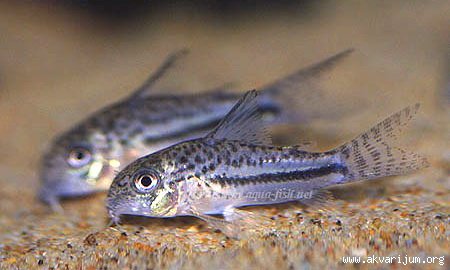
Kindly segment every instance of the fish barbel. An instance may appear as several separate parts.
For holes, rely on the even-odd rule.
[[[93,114],[69,130],[56,137],[42,158],[40,176],[42,184],[39,193],[40,199],[49,204],[55,209],[60,209],[59,199],[63,197],[73,197],[107,190],[111,184],[114,174],[136,158],[156,151],[180,141],[201,136],[214,126],[224,117],[241,95],[220,88],[198,94],[173,95],[152,93],[156,82],[165,75],[181,56],[187,53],[183,50],[172,54],[166,60],[147,80],[143,85],[128,97]],[[351,53],[351,49],[337,54],[316,64],[293,73],[264,87],[261,91],[261,98],[257,109],[265,114],[267,122],[272,124],[286,122],[300,122],[308,118],[307,111],[300,105],[308,102],[304,95],[315,91],[319,92],[317,81],[347,55]]]
[[[214,130],[204,137],[179,143],[170,147],[140,158],[130,164],[116,176],[110,188],[107,199],[107,208],[112,221],[117,223],[122,215],[140,215],[154,217],[170,217],[184,215],[191,215],[204,219],[217,228],[224,229],[223,222],[231,224],[243,217],[242,210],[235,209],[242,206],[272,204],[300,200],[313,200],[322,189],[330,186],[412,172],[428,165],[427,160],[419,155],[391,147],[389,142],[412,118],[419,108],[418,104],[405,108],[344,145],[325,152],[308,152],[297,146],[273,147],[261,121],[256,91],[250,91],[240,100]],[[212,214],[223,214],[225,219],[209,216]]]

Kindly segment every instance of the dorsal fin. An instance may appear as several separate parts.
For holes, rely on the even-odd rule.
[[[152,73],[140,87],[134,92],[130,95],[129,99],[134,99],[144,97],[148,94],[147,92],[152,89],[155,83],[165,75],[180,59],[188,54],[190,50],[184,48],[173,52],[167,56],[162,64],[158,67],[156,71]]]
[[[307,122],[317,118],[328,119],[333,119],[337,116],[342,116],[343,113],[349,113],[362,105],[358,103],[351,106],[343,106],[332,97],[333,87],[329,83],[334,71],[355,49],[348,49],[343,51],[309,66],[298,70],[261,88],[260,92],[263,100],[268,99],[273,103],[274,101],[282,109],[276,118],[277,123],[290,123]],[[322,103],[322,107],[317,105]]]
[[[266,130],[259,111],[258,110],[257,90],[253,90],[246,93],[235,105],[211,133],[207,135],[207,137],[217,139],[222,139],[242,141],[255,144],[271,144],[271,139]]]
[[[335,68],[335,66],[352,53],[354,52],[354,48],[349,48],[323,60],[317,63],[311,65],[305,68],[300,69],[264,87],[261,91],[266,92],[286,91],[290,88],[292,88],[296,91],[305,83],[309,81],[314,80],[323,75],[327,75],[329,71]],[[297,95],[300,93],[296,92],[295,94]]]

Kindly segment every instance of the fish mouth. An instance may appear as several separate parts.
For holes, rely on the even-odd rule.
[[[48,168],[41,169],[41,187],[38,193],[38,196],[42,202],[47,202],[50,200],[54,201],[63,198],[72,198],[86,196],[101,192],[106,192],[111,185],[115,171],[114,169],[117,164],[111,167],[109,163],[99,162],[95,162],[90,168],[87,172],[72,174],[57,172]]]
[[[140,211],[140,209],[136,208],[120,207],[122,208],[117,208],[108,210],[108,213],[111,220],[114,224],[118,224],[120,221],[120,217],[123,215],[137,216],[152,217],[150,213],[145,211]]]
[[[53,190],[48,188],[47,186],[44,186],[40,188],[37,195],[38,199],[44,203],[51,206],[58,205],[59,205],[59,197]]]
[[[37,193],[37,197],[40,201],[49,206],[56,212],[62,212],[62,208],[60,204],[61,200],[82,198],[91,196],[98,193],[102,192],[103,190],[93,188],[92,186],[77,184],[79,185],[64,184],[60,182],[48,181],[43,181],[43,183],[39,189]]]
[[[136,206],[132,204],[120,204],[111,206],[109,203],[107,206],[109,216],[111,220],[114,224],[118,224],[122,215],[133,216],[139,216],[151,218],[162,218],[167,217],[166,214],[170,213],[172,209],[173,208],[170,208],[164,211],[159,213],[156,215],[148,208],[150,207],[145,207],[140,205]]]

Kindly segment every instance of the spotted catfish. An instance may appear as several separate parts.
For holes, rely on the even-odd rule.
[[[427,166],[426,159],[418,155],[392,147],[389,143],[417,112],[419,105],[410,106],[393,115],[344,145],[325,152],[308,152],[297,146],[280,147],[271,145],[270,140],[263,128],[264,123],[260,121],[259,104],[256,90],[246,94],[211,133],[204,137],[179,143],[170,147],[140,158],[130,164],[116,176],[110,188],[107,199],[107,208],[112,221],[117,223],[122,215],[139,215],[153,217],[170,217],[182,215],[190,215],[198,217],[225,231],[230,229],[229,225],[238,224],[240,219],[247,216],[237,209],[242,206],[272,204],[300,200],[313,200],[326,187],[358,181],[408,173]],[[223,214],[225,219],[209,216],[212,214]]]
[[[59,202],[60,197],[73,197],[107,190],[111,184],[114,173],[136,158],[156,151],[174,143],[202,135],[221,120],[239,98],[239,95],[223,89],[217,89],[198,94],[171,95],[167,94],[159,95],[152,93],[158,80],[165,75],[168,71],[186,51],[182,50],[172,54],[142,86],[128,97],[95,113],[71,129],[56,137],[51,146],[42,158],[41,180],[42,186],[38,196],[55,209],[60,209]],[[267,122],[272,124],[284,122],[298,122],[306,119],[308,111],[299,105],[309,101],[305,96],[319,94],[311,92],[320,90],[317,83],[323,75],[328,73],[337,63],[351,53],[352,49],[341,52],[313,66],[297,71],[261,89],[261,99],[258,105],[258,110],[265,113]]]

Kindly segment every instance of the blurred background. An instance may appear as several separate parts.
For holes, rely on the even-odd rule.
[[[340,106],[345,113],[345,106],[335,101],[345,101],[348,105],[363,104],[364,110],[347,111],[355,115],[370,111],[358,124],[368,121],[367,125],[410,103],[423,102],[426,110],[443,104],[448,83],[450,6],[447,1],[291,1],[99,1],[68,1],[0,1],[0,130],[4,135],[0,145],[2,170],[34,171],[37,157],[51,137],[103,106],[119,99],[137,87],[161,62],[167,54],[181,48],[189,48],[192,52],[176,73],[162,82],[163,86],[184,91],[199,91],[233,81],[241,91],[260,86],[295,70],[351,47],[356,49],[349,61],[337,68],[330,83],[334,92],[324,97],[322,106]]]
[[[46,1],[0,1],[0,147],[1,221],[7,231],[22,223],[21,217],[45,211],[33,198],[38,184],[37,171],[39,156],[53,137],[100,108],[125,96],[141,84],[169,53],[187,47],[191,52],[178,68],[161,82],[161,89],[177,92],[198,92],[230,82],[236,83],[236,90],[243,91],[261,86],[300,68],[307,66],[348,48],[355,48],[355,52],[332,72],[323,83],[327,91],[309,105],[311,110],[333,111],[333,117],[310,121],[299,127],[293,138],[286,138],[286,143],[295,143],[299,138],[316,140],[320,149],[342,143],[392,113],[408,105],[418,102],[423,104],[422,111],[405,137],[410,148],[429,156],[433,168],[414,176],[397,181],[441,191],[449,189],[450,131],[450,30],[450,1],[352,1],[310,0],[290,1],[151,1],[50,0]]]

